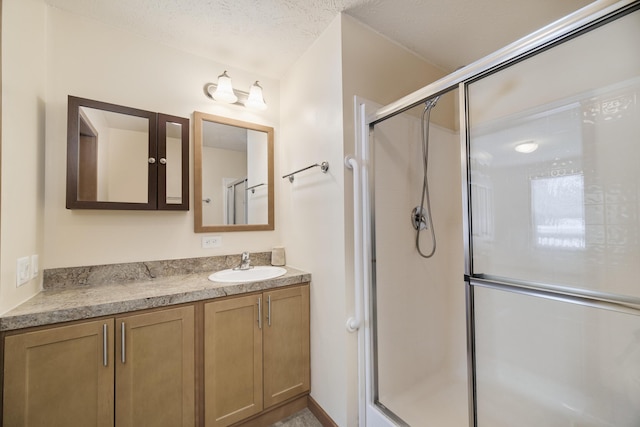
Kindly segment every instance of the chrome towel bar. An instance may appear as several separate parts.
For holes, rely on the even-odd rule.
[[[329,170],[329,163],[325,161],[320,164],[317,163],[298,170],[283,176],[281,177],[284,178],[288,178],[291,183],[294,181],[294,177],[297,173],[310,169],[314,167],[320,167],[322,172],[325,173]]]
[[[247,191],[251,191],[253,195],[255,192],[255,188],[265,185],[267,184],[265,183],[261,183],[259,184],[254,185],[250,187],[248,187],[244,190]]]

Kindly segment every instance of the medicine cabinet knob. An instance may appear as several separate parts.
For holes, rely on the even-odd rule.
[[[166,158],[160,158],[159,162],[161,163],[159,164],[166,165],[167,163],[167,162]]]
[[[148,160],[149,165],[150,164],[154,164],[156,161],[156,159],[152,157],[151,156]]]

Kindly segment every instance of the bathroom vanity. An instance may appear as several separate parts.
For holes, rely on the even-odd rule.
[[[220,283],[207,280],[211,266],[203,262],[202,271],[184,273],[172,262],[126,264],[118,279],[108,273],[114,266],[88,267],[84,270],[56,272],[63,283],[52,286],[17,308],[0,317],[0,328],[3,346],[3,425],[128,426],[217,426],[242,425],[245,420],[257,425],[268,425],[306,406],[309,383],[309,274],[289,268],[283,277],[248,283]],[[111,283],[93,284],[105,277],[111,277]],[[129,280],[140,272],[148,277]]]

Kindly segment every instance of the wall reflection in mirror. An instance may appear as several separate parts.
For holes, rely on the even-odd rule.
[[[196,155],[196,231],[215,231],[268,230],[273,229],[273,128],[196,112],[194,116]]]
[[[149,119],[98,109],[81,106],[79,110],[80,121],[79,166],[78,199],[82,201],[96,201],[142,203],[147,203],[148,199],[147,189],[148,185],[147,162],[149,138]]]

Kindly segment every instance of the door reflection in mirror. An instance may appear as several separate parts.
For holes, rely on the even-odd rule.
[[[166,122],[166,160],[165,164],[166,168],[166,204],[182,204],[182,160],[182,124],[173,122]],[[164,162],[161,157],[160,162]]]

